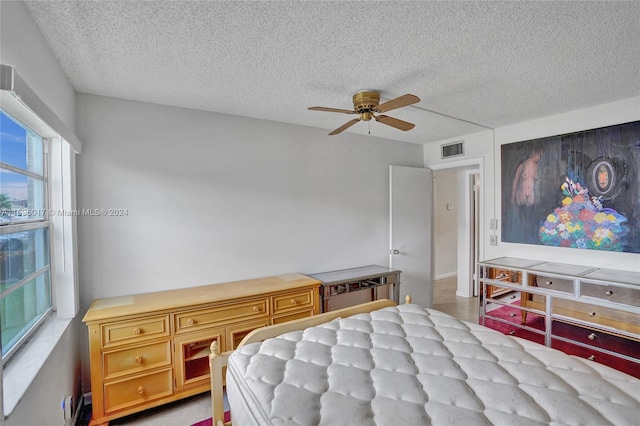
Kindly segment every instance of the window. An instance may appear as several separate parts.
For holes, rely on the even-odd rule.
[[[46,148],[47,141],[4,111],[0,110],[0,334],[3,365],[14,354],[52,310],[51,270],[50,261],[50,224],[48,214],[48,193]]]
[[[65,333],[78,313],[79,301],[78,294],[76,233],[77,225],[75,189],[75,162],[83,144],[73,132],[38,96],[11,66],[0,64],[0,242],[0,334],[2,357],[0,364],[0,424],[13,413],[30,389]]]

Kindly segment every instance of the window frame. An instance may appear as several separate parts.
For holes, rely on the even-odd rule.
[[[0,170],[4,170],[19,174],[28,178],[41,180],[43,187],[42,202],[43,216],[35,218],[6,222],[0,222],[0,236],[9,234],[42,229],[46,229],[47,235],[47,242],[46,246],[48,261],[46,265],[30,273],[0,293],[0,300],[5,299],[11,294],[23,288],[32,281],[48,273],[48,280],[49,302],[45,311],[35,317],[35,321],[24,332],[4,353],[0,347],[1,364],[3,368],[36,333],[43,323],[47,321],[55,310],[54,283],[53,271],[52,228],[49,215],[50,185],[49,172],[50,168],[49,155],[51,139],[43,135],[35,129],[24,123],[1,106],[0,112],[20,126],[39,137],[42,143],[42,174],[28,170],[0,161]],[[0,339],[3,332],[0,328]]]
[[[72,325],[79,312],[79,293],[77,235],[77,216],[51,215],[49,242],[53,256],[50,260],[53,310],[51,315],[5,367],[0,361],[0,424],[13,413],[37,379],[43,368],[50,360],[51,356]],[[0,64],[0,103],[2,109],[34,131],[50,140],[48,187],[42,190],[49,190],[49,208],[55,211],[73,211],[77,210],[76,189],[76,155],[82,152],[82,142],[73,131],[31,88],[21,77],[13,66]]]

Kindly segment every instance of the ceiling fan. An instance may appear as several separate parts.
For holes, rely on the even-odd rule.
[[[404,131],[408,131],[416,126],[412,123],[408,122],[381,114],[391,110],[403,107],[419,102],[421,100],[416,96],[409,93],[386,102],[379,104],[380,96],[377,91],[361,91],[353,95],[354,110],[350,110],[315,106],[307,109],[316,111],[337,112],[348,114],[358,114],[361,116],[353,119],[328,134],[335,135],[340,133],[347,129],[359,121],[369,121],[373,118],[374,120],[398,129]],[[373,115],[377,113],[381,115]]]

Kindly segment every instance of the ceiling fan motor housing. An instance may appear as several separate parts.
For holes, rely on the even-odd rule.
[[[379,104],[380,96],[378,92],[372,91],[362,91],[357,93],[353,96],[354,110],[355,110],[361,113],[361,119],[364,121],[370,121],[373,117],[373,113]]]

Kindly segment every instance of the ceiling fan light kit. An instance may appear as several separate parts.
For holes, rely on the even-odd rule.
[[[417,103],[421,100],[416,96],[411,94],[407,94],[380,104],[380,96],[378,92],[370,90],[357,92],[353,97],[354,110],[321,107],[317,106],[308,108],[309,110],[331,112],[336,112],[348,114],[359,114],[361,117],[353,119],[328,134],[335,135],[340,133],[360,121],[369,121],[373,119],[378,122],[382,123],[403,131],[409,130],[415,127],[415,124],[381,114],[388,111]],[[375,116],[374,112],[381,115]]]

